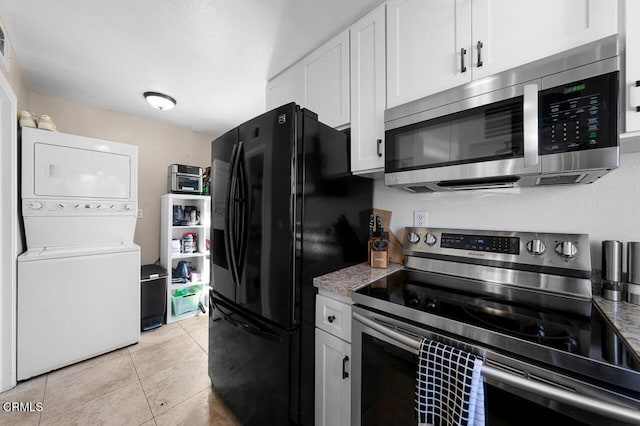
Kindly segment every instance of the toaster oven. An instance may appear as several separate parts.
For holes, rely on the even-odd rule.
[[[167,183],[167,192],[178,193],[202,194],[203,169],[202,167],[177,164],[172,164],[168,166]]]

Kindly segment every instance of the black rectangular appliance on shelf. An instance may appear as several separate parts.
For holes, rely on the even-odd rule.
[[[210,294],[209,373],[214,387],[243,424],[313,424],[315,289],[312,284],[312,278],[366,260],[368,216],[372,208],[372,180],[351,176],[349,165],[349,147],[346,135],[319,122],[316,114],[291,103],[277,108],[247,122],[219,137],[212,144],[212,222],[211,239],[213,248],[211,257],[212,287]]]

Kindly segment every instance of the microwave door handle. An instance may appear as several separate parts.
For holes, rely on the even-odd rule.
[[[533,167],[539,164],[539,155],[538,151],[539,141],[538,119],[539,115],[538,106],[538,84],[528,84],[524,86],[523,115],[524,160],[524,164],[525,168]]]
[[[640,422],[640,411],[631,409],[623,406],[576,393],[556,386],[526,378],[488,365],[483,365],[481,372],[484,378],[515,387],[552,400],[561,402],[591,412],[597,413],[606,417],[613,418],[634,424]],[[356,312],[352,312],[353,319],[393,340],[419,351],[421,344],[421,340],[401,333],[362,315]]]

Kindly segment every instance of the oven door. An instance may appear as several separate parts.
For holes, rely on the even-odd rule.
[[[630,407],[638,407],[638,402],[584,382],[527,364],[475,345],[462,342],[413,325],[354,306],[352,329],[352,425],[403,425],[416,424],[415,399],[419,344],[422,337],[439,341],[476,354],[484,359],[483,373],[485,385],[485,416],[489,425],[512,424],[559,424],[567,425],[586,424],[636,424],[640,422],[640,411]]]
[[[478,95],[434,108],[420,104],[409,104],[405,107],[404,116],[385,122],[385,185],[400,187],[418,192],[425,189],[435,191],[513,186],[519,181],[522,175],[538,175],[541,169],[538,150],[538,93],[540,80],[524,84],[520,84]],[[394,110],[395,115],[404,113]]]

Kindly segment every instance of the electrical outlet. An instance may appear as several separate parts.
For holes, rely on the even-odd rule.
[[[138,209],[137,212],[137,217],[138,219],[142,219],[143,217],[143,211],[142,209]]]
[[[414,211],[413,214],[414,214],[413,225],[415,227],[426,227],[427,223],[427,213],[428,212],[424,211],[419,210],[421,211]]]

